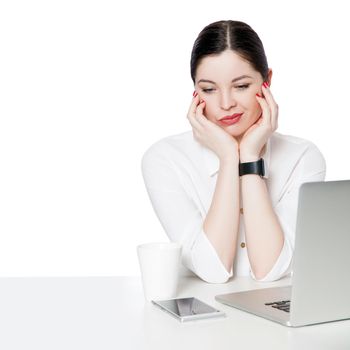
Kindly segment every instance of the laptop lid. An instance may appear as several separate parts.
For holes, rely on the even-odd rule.
[[[350,194],[350,180],[318,182],[305,183],[300,187],[293,267],[292,290],[291,298],[290,321],[291,325],[295,326],[332,321],[350,318]]]

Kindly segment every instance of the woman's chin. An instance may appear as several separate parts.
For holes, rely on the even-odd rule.
[[[244,132],[246,130],[242,130],[242,128],[240,127],[234,126],[236,125],[230,125],[232,126],[224,127],[223,129],[232,136],[235,137],[241,136]]]

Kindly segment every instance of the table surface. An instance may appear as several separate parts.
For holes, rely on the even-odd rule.
[[[214,300],[215,295],[236,291],[287,285],[291,280],[287,278],[271,283],[260,283],[248,278],[236,278],[225,284],[208,284],[195,277],[181,277],[177,297],[196,297],[225,312],[228,317],[222,318],[201,320],[185,323],[181,323],[152,304],[145,301],[140,277],[86,277],[54,278],[0,278],[0,349],[6,350],[15,349],[51,350],[56,349],[97,349],[101,350],[108,349],[182,349],[270,349],[326,350],[350,349],[350,321],[342,321],[297,328],[289,328],[222,304]]]

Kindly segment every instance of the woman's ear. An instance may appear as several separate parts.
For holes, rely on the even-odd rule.
[[[271,68],[268,69],[267,82],[270,87],[271,85],[272,75],[273,73]]]

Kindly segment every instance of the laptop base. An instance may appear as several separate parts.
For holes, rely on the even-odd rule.
[[[292,326],[290,322],[290,313],[273,307],[270,305],[264,305],[276,302],[290,300],[291,296],[291,286],[287,286],[283,287],[278,287],[259,289],[247,291],[218,295],[214,298],[218,301],[222,303],[253,314],[287,326]]]

